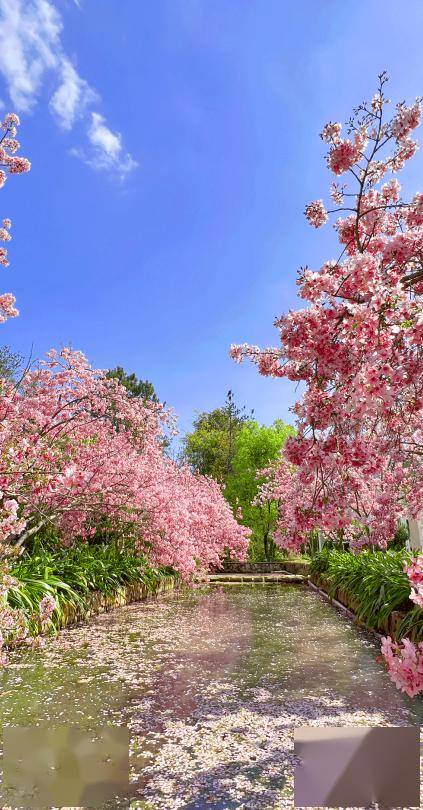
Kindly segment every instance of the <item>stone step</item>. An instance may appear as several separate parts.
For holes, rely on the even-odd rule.
[[[288,573],[282,571],[266,574],[232,574],[222,573],[209,575],[208,581],[210,585],[217,585],[221,584],[230,585],[253,584],[278,583],[283,584],[299,584],[308,580],[306,576]]]

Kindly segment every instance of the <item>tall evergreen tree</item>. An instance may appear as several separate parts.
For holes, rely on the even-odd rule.
[[[106,376],[109,378],[115,378],[119,380],[126,389],[131,397],[139,398],[157,403],[159,400],[155,392],[153,384],[147,380],[141,380],[133,373],[129,374],[120,366],[117,367],[108,371]]]
[[[229,389],[224,405],[209,412],[201,412],[194,421],[192,431],[186,435],[183,441],[182,457],[194,471],[211,477],[223,484],[230,473],[235,452],[235,444],[236,438],[243,425],[251,419],[253,412],[247,413],[245,406],[237,407],[233,391]]]

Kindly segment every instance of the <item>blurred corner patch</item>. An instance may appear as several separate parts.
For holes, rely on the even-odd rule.
[[[3,729],[3,783],[1,791],[1,800],[8,805],[27,808],[59,806],[96,807],[116,797],[126,798],[129,794],[129,729],[122,726],[107,726],[90,733],[75,727],[40,728],[36,727],[7,727]]]
[[[295,807],[365,807],[374,802],[387,807],[420,808],[420,751],[419,726],[407,727],[302,727],[294,731],[295,754],[300,760],[295,769]]]

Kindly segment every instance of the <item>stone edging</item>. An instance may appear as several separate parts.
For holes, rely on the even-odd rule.
[[[87,620],[93,616],[108,612],[116,608],[147,599],[175,589],[180,586],[180,580],[172,575],[167,575],[150,587],[141,582],[135,582],[126,586],[122,586],[112,594],[106,595],[99,591],[93,591],[86,599],[87,604],[81,607],[70,604],[64,605],[62,609],[63,613],[60,629],[66,628]]]
[[[275,562],[268,562],[254,563],[246,561],[244,562],[239,562],[235,560],[225,561],[223,565],[211,573],[244,574],[266,574],[287,572],[293,574],[299,574],[307,576],[310,563],[305,561],[293,560],[286,559]]]

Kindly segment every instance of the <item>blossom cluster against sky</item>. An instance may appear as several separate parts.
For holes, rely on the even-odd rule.
[[[12,110],[20,113],[22,151],[33,162],[31,174],[13,179],[2,192],[2,215],[13,219],[10,266],[4,273],[2,289],[15,293],[21,316],[2,326],[2,341],[26,356],[67,344],[84,351],[96,367],[122,366],[152,380],[160,396],[175,407],[186,430],[195,412],[218,406],[229,388],[263,421],[290,417],[288,409],[297,396],[291,383],[260,378],[253,368],[235,366],[226,353],[232,341],[272,345],[278,336],[269,326],[275,316],[298,305],[295,281],[300,264],[316,268],[334,253],[336,240],[330,226],[316,234],[303,217],[305,204],[325,194],[329,179],[318,134],[327,120],[345,120],[355,105],[375,92],[377,73],[386,68],[390,75],[389,97],[410,102],[423,91],[423,62],[421,55],[422,3],[411,0],[399,11],[397,0],[372,0],[368,3],[261,0],[162,0],[152,3],[129,0],[0,0],[0,101],[3,113]],[[419,153],[403,176],[412,193],[422,187],[422,159]]]

